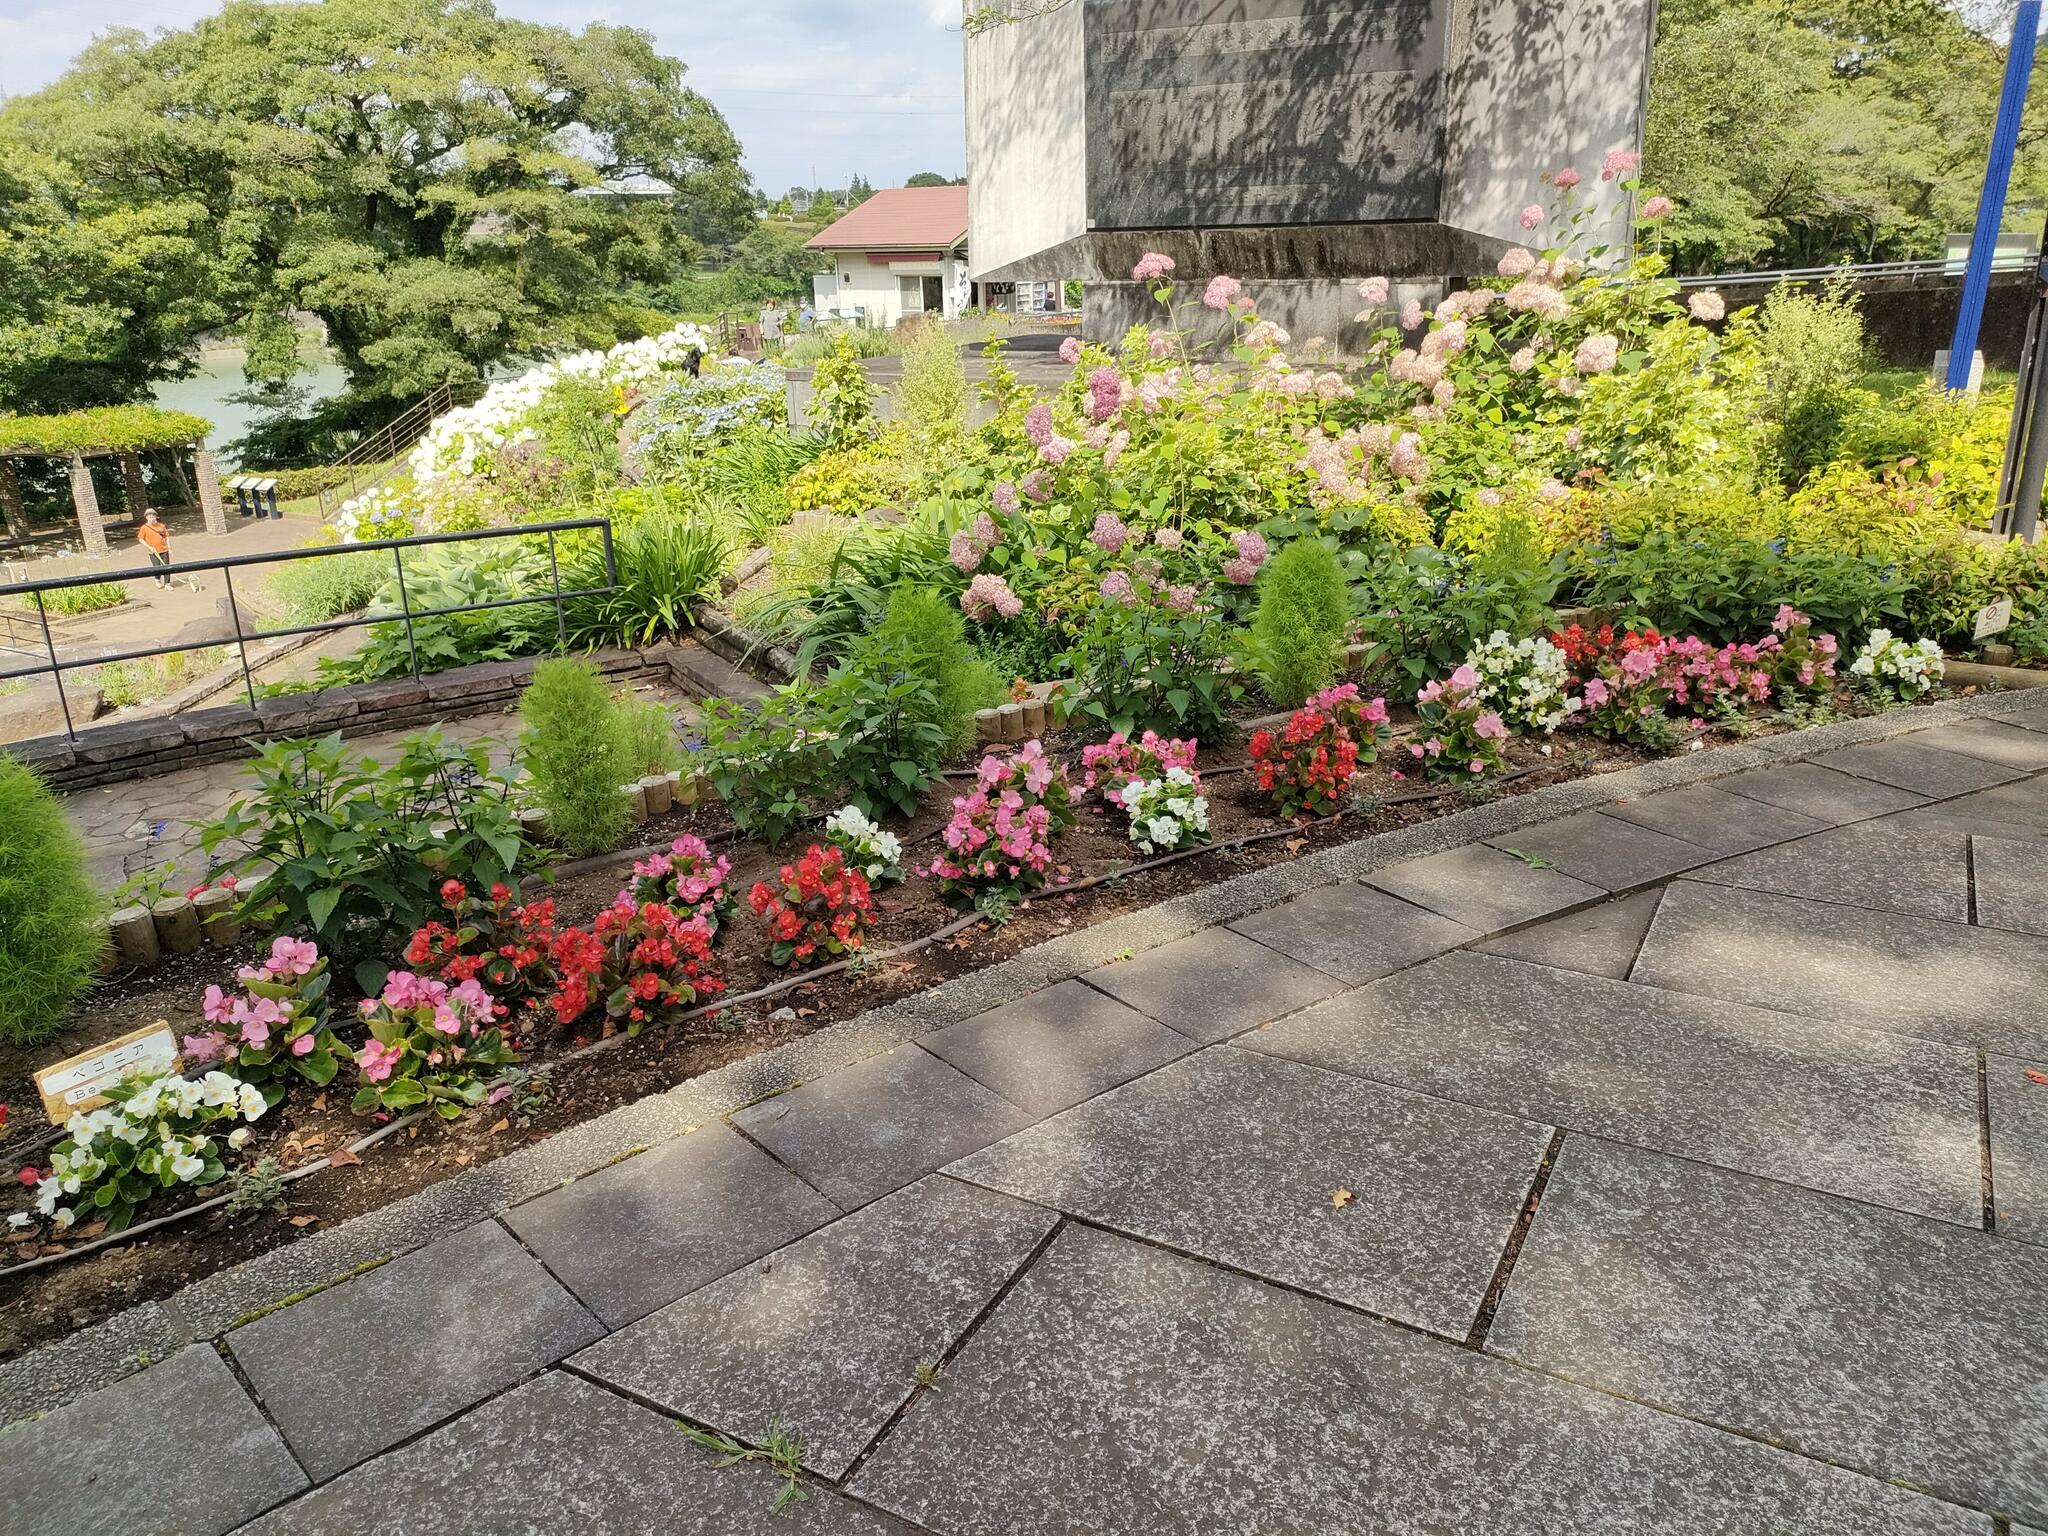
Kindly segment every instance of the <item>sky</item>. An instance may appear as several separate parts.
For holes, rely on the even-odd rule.
[[[739,137],[747,168],[760,188],[777,197],[793,185],[842,187],[856,173],[878,187],[898,184],[923,169],[954,176],[964,173],[961,0],[508,0],[498,0],[499,13],[578,29],[589,21],[631,25],[652,32],[661,51],[688,65],[687,82],[717,105]],[[0,92],[19,94],[49,83],[96,33],[112,27],[181,28],[218,9],[220,0],[0,0]]]

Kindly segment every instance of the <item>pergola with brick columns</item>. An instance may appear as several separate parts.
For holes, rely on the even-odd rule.
[[[142,455],[154,452],[178,453],[190,449],[193,463],[193,488],[209,534],[227,531],[218,476],[205,439],[213,424],[198,416],[140,406],[119,406],[80,411],[58,416],[0,418],[0,516],[10,534],[23,538],[30,532],[20,489],[17,461],[61,459],[68,463],[71,495],[84,549],[89,556],[109,553],[106,530],[88,462],[99,457],[119,460],[131,518],[138,521],[148,501],[142,473]],[[172,458],[173,472],[183,479]]]

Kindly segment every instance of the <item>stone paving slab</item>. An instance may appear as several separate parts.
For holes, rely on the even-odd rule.
[[[1715,781],[1717,790],[1788,810],[1831,824],[1844,824],[1925,805],[1928,797],[1827,768],[1808,760],[1762,769],[1748,771]]]
[[[845,1209],[852,1210],[1031,1123],[1036,1118],[917,1046],[906,1046],[862,1061],[732,1114],[732,1122]]]
[[[717,1456],[691,1444],[674,1422],[566,1373],[550,1372],[403,1449],[390,1453],[246,1527],[245,1536],[437,1536],[458,1532],[489,1536],[854,1536],[910,1536],[903,1526],[814,1485],[779,1514],[770,1511],[782,1481],[763,1464],[720,1467]]]
[[[1332,976],[1291,959],[1228,928],[1209,929],[1087,973],[1084,979],[1092,986],[1201,1043],[1213,1043],[1331,995],[1345,985]]]
[[[1231,928],[1277,951],[1354,985],[1377,978],[1480,937],[1476,931],[1410,905],[1369,886],[1348,883],[1313,891],[1296,899],[1254,913],[1231,924]]]
[[[1981,1224],[1982,1204],[1976,1059],[1968,1050],[1482,955],[1459,952],[1431,961],[1242,1037],[1236,1044],[1379,1082],[1972,1226]]]
[[[1689,879],[1856,907],[1903,913],[1958,923],[1970,921],[1970,859],[1966,836],[1948,829],[1904,827],[1889,819],[1856,823],[1704,866],[1689,873]]]
[[[915,1390],[918,1362],[938,1363],[1055,1226],[1057,1213],[933,1174],[670,1306],[579,1355],[572,1364],[634,1396],[758,1445],[776,1421],[802,1441],[804,1464],[830,1479],[839,1479]]]
[[[1980,926],[2048,936],[2048,843],[2008,838],[1975,836],[1970,840],[1975,893],[1976,921]]]
[[[1736,854],[1813,833],[1836,822],[1730,792],[1713,785],[1698,785],[1616,803],[1605,811],[1610,815],[1723,854]]]
[[[1772,1009],[1952,1043],[2022,1054],[2048,1049],[2048,939],[1946,923],[1901,914],[1847,909],[1759,892],[1681,880],[1667,889],[1632,973],[1633,981]]]
[[[1051,1115],[1194,1050],[1194,1041],[1078,980],[1069,980],[921,1038],[919,1045],[987,1088],[1037,1116]]]
[[[1561,915],[1512,934],[1502,935],[1474,947],[1480,952],[1549,965],[1563,970],[1626,980],[1662,894],[1658,888],[1608,900],[1597,906]]]
[[[499,1225],[483,1222],[237,1329],[227,1336],[228,1347],[298,1458],[316,1481],[323,1481],[602,1336],[598,1323]]]
[[[2003,1235],[2038,1244],[2048,1244],[2048,1084],[2028,1077],[2030,1071],[2048,1078],[2048,1052],[2032,1058],[1986,1054],[1986,1090],[1996,1231]]]
[[[2021,771],[1986,761],[1979,757],[1924,744],[1925,732],[1819,754],[1813,762],[1865,778],[1932,797],[1953,796],[1987,788],[2022,777]]]
[[[1390,1089],[1253,1052],[1215,1046],[953,1164],[954,1175],[1188,1252],[1457,1338],[1467,1334],[1547,1146],[1549,1127]],[[1331,1203],[1339,1188],[1355,1192],[1341,1209]]]
[[[1488,1350],[1582,1383],[1748,1433],[1822,1459],[1928,1490],[1940,1497],[2038,1519],[2048,1505],[2048,1250],[1638,1150],[1574,1137],[1560,1154],[1489,1337]]]
[[[2032,778],[1944,801],[1926,805],[1888,818],[1889,825],[1918,828],[1939,828],[1972,835],[1995,836],[2021,840],[2048,840],[2048,779]]]
[[[1914,735],[1911,740],[1917,744],[1976,757],[2009,768],[2027,772],[2048,768],[2048,740],[2043,740],[2041,734],[1993,719],[1977,719],[1940,726]]]
[[[1605,891],[1547,867],[1540,867],[1510,853],[1480,843],[1394,864],[1367,875],[1367,884],[1485,934],[1515,927],[1565,908],[1601,899]]]
[[[833,1220],[840,1212],[831,1202],[724,1124],[713,1123],[508,1211],[505,1222],[610,1328],[617,1328]]]
[[[1987,1534],[1990,1521],[1949,1505],[1526,1371],[1102,1232],[1069,1226],[997,1309],[948,1371],[945,1390],[922,1396],[851,1484],[853,1492],[950,1536],[1211,1536],[1215,1533],[1311,1536],[1447,1536],[1451,1533],[1570,1533],[1574,1536],[1891,1536]]]
[[[37,1420],[22,1423],[0,1434],[0,1536],[71,1536],[75,1533],[104,1533],[108,1536],[218,1536],[306,1486],[306,1476],[211,1345],[192,1345],[154,1366]]]
[[[1713,859],[1715,851],[1632,823],[1600,811],[1587,811],[1487,841],[1540,857],[1564,873],[1613,892],[1663,879]]]

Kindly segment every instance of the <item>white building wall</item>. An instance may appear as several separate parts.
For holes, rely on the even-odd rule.
[[[831,312],[849,317],[858,309],[868,325],[893,326],[907,313],[900,279],[939,276],[944,280],[941,313],[950,318],[967,306],[969,289],[966,260],[957,258],[918,262],[892,261],[890,252],[840,252],[833,253],[834,263]]]
[[[1084,1],[965,35],[966,135],[969,201],[968,249],[974,274],[985,274],[1081,235],[1087,229],[1086,72],[1083,42]]]

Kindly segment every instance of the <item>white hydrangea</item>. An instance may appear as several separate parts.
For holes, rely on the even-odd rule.
[[[860,871],[871,884],[901,878],[902,843],[897,836],[884,830],[856,806],[848,805],[828,817],[823,825],[828,840],[840,849],[850,866]]]
[[[1939,647],[1933,640],[1906,641],[1881,628],[1873,630],[1850,664],[1849,673],[1899,700],[1912,700],[1931,692],[1945,677],[1945,663]]]
[[[1497,629],[1464,660],[1480,677],[1479,697],[1514,733],[1552,732],[1580,708],[1580,700],[1569,693],[1569,671],[1564,653],[1547,639],[1539,636],[1513,641],[1504,630]]]
[[[1172,767],[1157,779],[1133,779],[1117,797],[1130,818],[1129,838],[1143,853],[1172,851],[1206,840],[1209,827],[1209,812],[1206,798],[1197,791],[1194,778],[1186,768]]]

